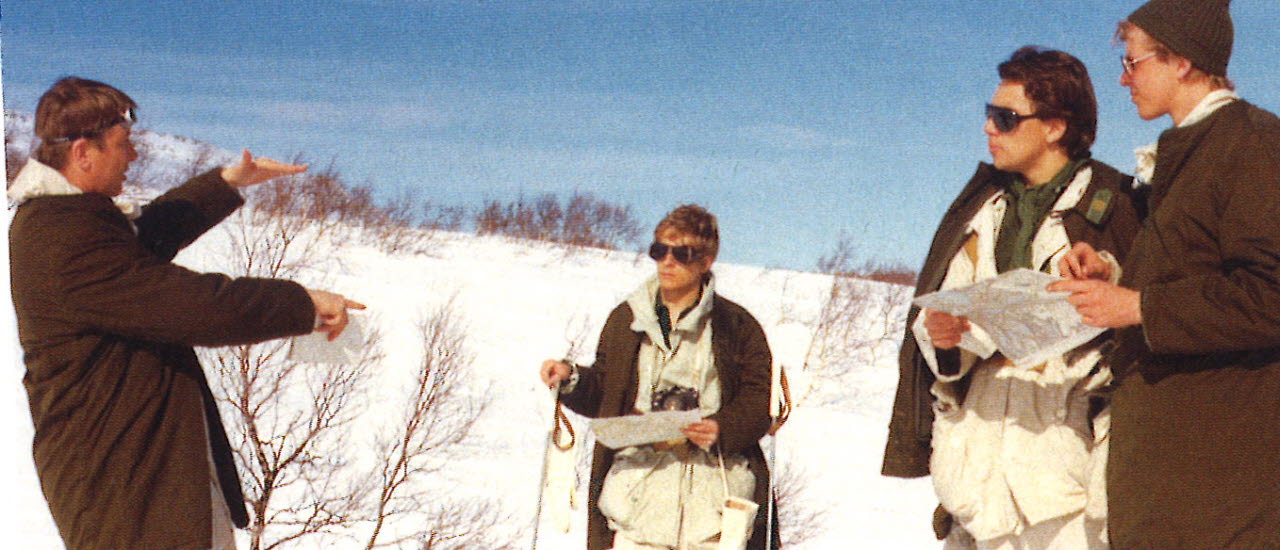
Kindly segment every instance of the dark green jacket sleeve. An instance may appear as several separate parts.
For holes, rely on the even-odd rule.
[[[722,381],[722,403],[719,411],[709,417],[719,424],[720,431],[718,445],[727,454],[742,454],[755,445],[767,433],[771,420],[769,413],[771,394],[772,357],[765,334],[761,326],[745,309],[727,300],[719,299],[713,308],[712,340],[715,345],[717,365]]]
[[[627,345],[633,348],[638,345],[638,339],[630,330],[631,316],[629,307],[624,303],[616,307],[610,314],[601,332],[596,351],[595,362],[590,366],[578,366],[579,380],[571,393],[561,395],[561,401],[576,413],[592,418],[601,416],[607,377],[612,382],[611,386],[618,386],[619,382],[612,381],[629,373],[622,372],[629,367],[634,370],[634,348],[628,353]],[[620,410],[602,414],[607,416],[621,414]],[[615,387],[614,392],[620,391]]]
[[[143,246],[162,259],[171,260],[177,253],[224,219],[245,202],[238,192],[220,177],[220,169],[213,169],[162,195],[144,207],[141,216],[133,221],[138,231],[138,238]]]
[[[314,307],[304,288],[292,281],[248,278],[235,279],[217,273],[197,273],[169,262],[165,254],[176,251],[176,246],[207,229],[208,216],[183,215],[174,239],[154,239],[151,244],[162,247],[162,255],[154,252],[132,232],[125,218],[105,199],[93,208],[48,208],[42,219],[61,230],[40,232],[31,246],[45,246],[55,292],[64,298],[62,306],[73,324],[131,338],[189,345],[226,345],[248,343],[309,332],[314,321]],[[150,231],[159,236],[165,224],[156,223]]]

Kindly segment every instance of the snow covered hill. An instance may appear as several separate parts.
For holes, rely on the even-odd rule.
[[[361,437],[375,431],[386,404],[402,392],[422,354],[417,325],[426,313],[448,301],[466,329],[465,347],[475,358],[467,383],[492,399],[469,441],[457,448],[448,468],[431,481],[441,499],[467,493],[499,498],[507,514],[508,529],[525,533],[519,547],[531,548],[542,456],[552,412],[550,398],[535,372],[542,359],[564,357],[573,340],[589,362],[599,328],[609,310],[654,271],[651,260],[636,252],[567,249],[543,243],[440,232],[425,253],[387,254],[357,240],[325,250],[325,260],[299,277],[304,285],[337,291],[369,305],[364,322],[380,333],[379,347],[385,356],[375,365],[377,382],[362,401],[367,409],[352,428]],[[797,497],[785,514],[803,511],[815,519],[807,540],[790,548],[813,550],[856,548],[937,548],[928,525],[935,502],[928,480],[895,480],[878,475],[896,377],[896,335],[909,293],[904,287],[860,281],[854,287],[867,302],[889,306],[868,309],[856,328],[860,344],[816,362],[814,340],[834,281],[827,275],[737,265],[716,264],[717,290],[748,308],[765,326],[777,364],[787,367],[798,408],[776,438],[776,470],[795,473]],[[31,423],[20,381],[23,370],[8,292],[0,305],[0,333],[5,340],[0,397],[4,445],[0,464],[8,473],[8,509],[0,521],[7,547],[38,549],[62,548],[42,499],[30,457]],[[156,157],[144,167],[149,178],[189,174],[191,162],[215,163],[232,156],[188,139],[149,134],[144,147]],[[177,262],[202,271],[229,271],[227,257],[244,217],[233,217],[180,255]],[[578,509],[569,534],[543,527],[538,548],[581,549],[586,511]],[[350,538],[317,538],[296,548],[345,548]],[[578,434],[587,432],[586,424],[577,419]]]

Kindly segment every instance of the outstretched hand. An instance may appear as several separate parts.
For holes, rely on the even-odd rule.
[[[366,306],[335,293],[317,290],[306,289],[313,302],[319,323],[314,331],[327,333],[327,340],[332,341],[339,337],[349,322],[348,309],[364,310]]]
[[[922,312],[925,316],[924,325],[935,349],[952,349],[959,345],[965,333],[971,329],[968,319],[962,316],[954,316],[941,311],[926,309]]]
[[[282,163],[268,158],[254,158],[248,150],[244,148],[241,159],[234,164],[224,167],[221,173],[222,178],[234,187],[241,188],[252,186],[278,177],[300,173],[306,171],[308,166]]]

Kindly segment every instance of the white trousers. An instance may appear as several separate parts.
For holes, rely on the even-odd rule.
[[[944,541],[943,550],[1106,550],[1109,546],[1102,540],[1106,525],[1102,522],[1087,519],[1082,512],[1071,515],[1052,519],[1028,527],[1018,534],[1004,536],[982,541],[976,541],[957,523]]]
[[[643,543],[638,543],[627,538],[620,533],[616,533],[614,538],[612,550],[676,550],[671,547],[665,546],[652,545]],[[688,550],[713,550],[718,547],[718,543],[705,543],[701,545],[695,545],[687,547]],[[678,550],[685,550],[684,547]]]
[[[216,478],[211,476],[212,531],[211,544],[211,550],[236,550],[236,543],[234,533],[234,524],[230,517],[228,508],[221,490]]]

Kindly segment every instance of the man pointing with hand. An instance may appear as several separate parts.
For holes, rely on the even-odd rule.
[[[245,151],[237,163],[202,174],[160,196],[135,215],[116,206],[111,199],[121,193],[129,164],[138,157],[130,138],[136,105],[125,93],[100,82],[71,77],[59,81],[39,99],[34,130],[41,143],[7,191],[15,210],[9,234],[12,293],[26,368],[24,379],[34,424],[33,455],[45,497],[67,549],[234,549],[233,527],[249,522],[233,456],[208,383],[191,346],[239,345],[322,330],[334,339],[347,326],[347,310],[365,307],[334,293],[308,289],[291,281],[197,273],[172,263],[173,256],[244,203],[237,189],[302,171],[306,168],[255,157]]]

